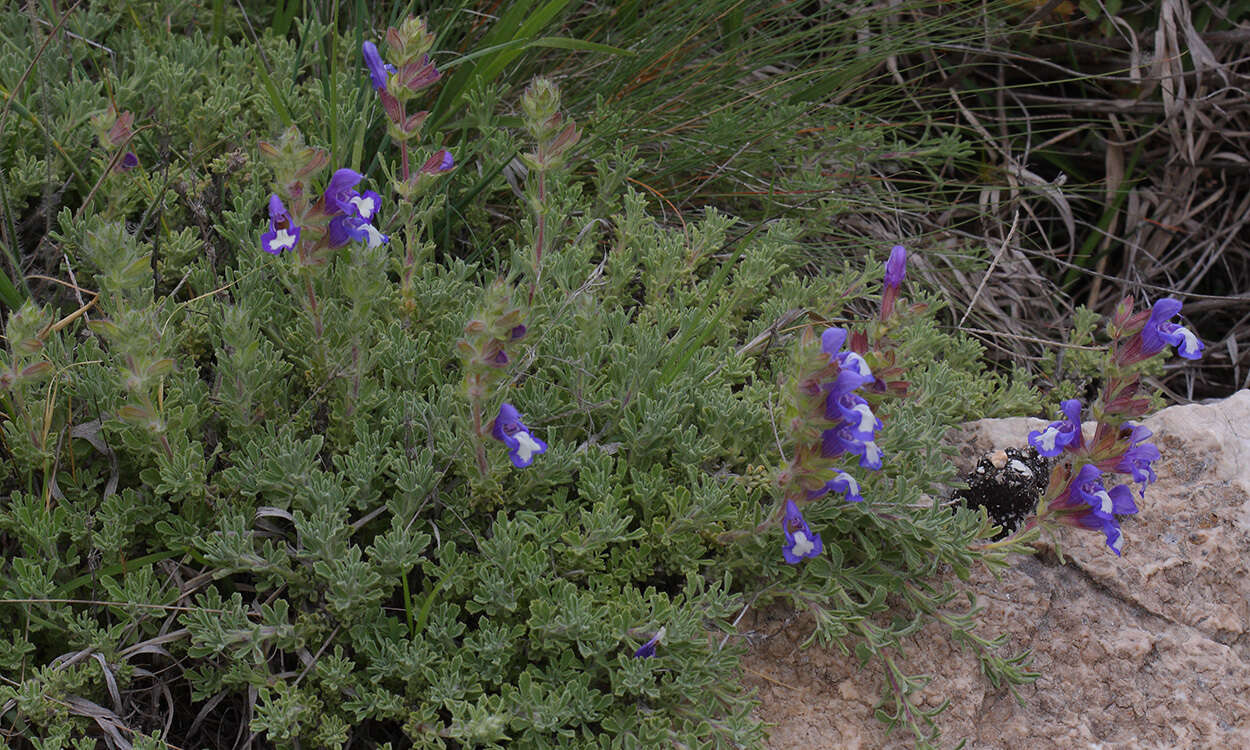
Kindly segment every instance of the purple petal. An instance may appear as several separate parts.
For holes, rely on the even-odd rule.
[[[906,270],[907,256],[905,248],[901,245],[897,245],[892,248],[891,254],[887,262],[886,267],[884,283],[886,287],[898,287],[901,283],[905,276]]]
[[[847,331],[842,328],[831,327],[825,330],[821,336],[821,341],[822,351],[828,355],[832,361],[836,354],[840,351],[844,344],[847,337]]]
[[[334,172],[326,189],[325,196],[325,212],[330,215],[345,214],[355,214],[355,207],[349,200],[357,195],[352,188],[363,179],[363,175],[350,169],[344,168]]]
[[[858,483],[852,476],[847,473],[839,470],[835,479],[827,483],[826,487],[830,490],[838,491],[843,493],[846,501],[851,502],[862,502],[863,500]]]
[[[386,87],[389,72],[394,72],[395,68],[384,63],[378,50],[374,43],[367,41],[362,44],[362,51],[365,62],[368,68],[373,88],[380,90]]]

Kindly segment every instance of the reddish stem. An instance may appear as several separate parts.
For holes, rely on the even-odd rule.
[[[406,183],[409,179],[410,168],[409,167],[409,152],[407,139],[401,141],[401,168],[403,181]],[[396,124],[402,129],[406,118],[406,109],[404,104],[401,100],[399,103],[400,122]]]
[[[314,327],[314,331],[317,338],[321,338],[323,331],[321,318],[320,317],[313,286],[311,276],[306,276],[306,288],[309,301],[310,311],[313,317]]]

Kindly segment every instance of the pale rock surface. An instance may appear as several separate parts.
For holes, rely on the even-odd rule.
[[[981,635],[1010,634],[1003,656],[1030,648],[1040,680],[1020,689],[1023,705],[981,677],[975,656],[952,644],[942,628],[931,625],[914,637],[900,666],[906,673],[934,675],[920,701],[932,707],[949,697],[952,706],[938,718],[943,747],[952,747],[966,737],[968,750],[1207,748],[1250,749],[1250,536],[1250,391],[1243,390],[1220,403],[1171,407],[1145,420],[1164,456],[1155,465],[1159,480],[1147,489],[1140,516],[1121,519],[1127,539],[1121,559],[1106,549],[1101,534],[1064,528],[1059,539],[1067,564],[1062,566],[1048,544],[997,579],[981,571],[966,586],[985,606]],[[774,607],[741,624],[752,646],[743,664],[744,683],[757,690],[761,703],[755,715],[772,725],[770,748],[910,748],[915,742],[905,730],[888,735],[872,713],[881,693],[882,677],[876,664],[858,670],[855,659],[836,648],[799,648],[813,628],[811,618]],[[961,447],[964,471],[990,449],[1025,446],[1027,432],[1046,424],[1040,419],[1003,419],[974,422],[953,438]]]

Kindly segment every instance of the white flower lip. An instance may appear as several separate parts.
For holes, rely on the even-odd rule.
[[[286,229],[277,229],[274,237],[270,243],[270,248],[281,250],[288,250],[293,248],[296,242],[297,237]]]
[[[519,431],[513,436],[517,443],[516,453],[519,459],[524,463],[529,463],[535,454],[541,452],[541,447],[532,437],[528,432],[523,431]]]
[[[814,544],[803,531],[796,531],[793,536],[795,540],[793,548],[793,554],[799,557],[804,557],[811,553],[814,548]]]

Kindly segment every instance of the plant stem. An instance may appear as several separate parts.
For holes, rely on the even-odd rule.
[[[485,477],[488,471],[488,466],[482,441],[482,418],[481,401],[477,398],[472,398],[473,434],[473,438],[475,455],[481,475]]]
[[[310,275],[306,277],[306,287],[309,303],[309,308],[313,318],[315,336],[319,339],[321,338],[323,331],[322,323],[319,312],[311,277]]]

